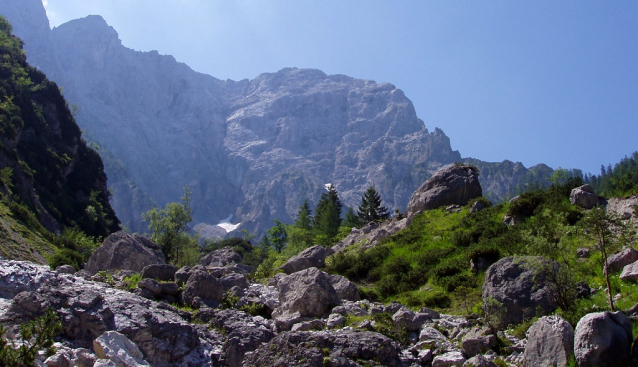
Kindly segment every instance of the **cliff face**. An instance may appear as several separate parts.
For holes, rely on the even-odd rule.
[[[232,214],[232,223],[242,223],[240,228],[260,232],[272,226],[274,217],[290,223],[304,199],[316,203],[326,183],[334,183],[345,206],[357,206],[367,185],[375,185],[388,208],[405,210],[412,192],[443,165],[461,160],[460,153],[452,150],[447,136],[439,129],[429,132],[402,91],[390,84],[356,79],[341,75],[327,75],[318,70],[292,68],[261,75],[252,80],[223,81],[195,72],[172,57],[152,52],[137,52],[123,47],[116,32],[100,16],[89,16],[57,27],[44,37],[51,38],[54,61],[41,63],[40,67],[64,87],[65,97],[79,108],[77,118],[79,125],[106,150],[111,153],[116,165],[107,164],[108,184],[114,191],[112,203],[127,227],[135,232],[146,229],[139,218],[153,201],[162,208],[167,202],[179,200],[184,184],[191,188],[195,223],[215,224]],[[45,47],[34,43],[34,49]]]
[[[117,229],[119,223],[108,201],[108,192],[102,162],[98,154],[86,145],[69,109],[56,84],[50,81],[40,72],[27,64],[25,55],[20,47],[21,41],[11,35],[11,26],[4,19],[0,19],[0,52],[3,61],[0,65],[0,165],[2,169],[2,200],[15,214],[20,205],[25,205],[36,215],[39,222],[50,231],[58,232],[64,227],[78,227],[91,236],[105,236]]]

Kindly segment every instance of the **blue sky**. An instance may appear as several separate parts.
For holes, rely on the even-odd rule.
[[[198,71],[223,79],[253,78],[263,72],[274,72],[286,67],[318,68],[327,73],[391,83],[402,89],[413,102],[418,114],[430,131],[439,126],[450,137],[453,149],[459,150],[464,157],[473,157],[488,161],[519,160],[528,167],[538,163],[545,163],[555,168],[580,168],[587,172],[598,173],[601,164],[614,163],[638,149],[638,1],[597,2],[593,1],[491,1],[487,2],[453,1],[255,0],[44,0],[52,27],[91,14],[101,15],[117,30],[125,46],[142,51],[154,50],[171,55]]]

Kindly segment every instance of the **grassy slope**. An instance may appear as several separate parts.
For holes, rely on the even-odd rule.
[[[34,230],[22,219],[12,211],[6,203],[0,201],[0,256],[10,259],[31,261],[42,264],[47,264],[47,259],[54,254],[55,247],[44,238],[43,235]]]
[[[481,292],[485,272],[474,274],[470,272],[470,258],[478,254],[498,254],[497,257],[517,255],[544,255],[555,259],[569,268],[574,280],[585,282],[598,291],[589,298],[575,301],[575,307],[568,312],[560,311],[570,321],[575,323],[581,315],[591,311],[608,309],[607,299],[600,255],[594,248],[596,241],[586,233],[580,223],[585,211],[570,205],[565,196],[552,198],[548,195],[545,202],[534,209],[531,217],[513,227],[503,226],[502,221],[509,208],[509,202],[471,215],[467,206],[459,213],[449,213],[442,209],[425,212],[415,217],[409,227],[388,239],[374,249],[362,252],[355,246],[349,249],[346,254],[331,257],[328,261],[328,271],[344,275],[358,283],[364,296],[386,302],[397,300],[414,308],[428,306],[450,313],[464,314],[480,312]],[[615,304],[617,309],[627,309],[638,303],[638,284],[620,281],[618,273],[611,276],[613,294],[621,294]],[[577,259],[576,248],[591,247],[591,256],[587,259]],[[635,238],[630,244],[635,246]]]

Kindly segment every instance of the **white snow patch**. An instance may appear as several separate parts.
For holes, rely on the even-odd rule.
[[[228,217],[220,221],[217,225],[218,226],[224,229],[227,233],[233,231],[238,228],[241,223],[236,224],[232,224],[231,222],[233,215],[234,214],[230,214]]]

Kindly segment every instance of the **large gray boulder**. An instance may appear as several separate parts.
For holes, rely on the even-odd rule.
[[[637,261],[625,266],[619,278],[625,281],[633,281],[631,282],[638,280],[638,261]]]
[[[273,311],[272,316],[278,323],[278,328],[287,329],[293,325],[289,322],[295,323],[288,319],[293,315],[295,319],[313,317],[321,317],[330,312],[333,307],[340,304],[340,300],[330,281],[329,275],[316,268],[309,268],[280,279],[278,285],[280,306]],[[289,320],[282,324],[283,320]]]
[[[548,288],[543,281],[542,276],[536,276],[530,266],[534,261],[550,261],[532,257],[506,257],[493,264],[486,272],[482,293],[484,311],[500,313],[497,327],[505,327],[510,324],[516,324],[536,316],[539,309],[544,313],[551,313],[558,307],[553,301]],[[502,306],[500,310],[488,309],[490,298],[500,302]]]
[[[606,312],[590,313],[581,318],[576,326],[574,344],[574,352],[577,364],[581,367],[612,367],[629,366],[631,361],[630,354],[633,340],[632,331],[632,323],[625,315],[620,312]]]
[[[87,262],[84,270],[93,275],[99,271],[120,270],[131,270],[137,272],[141,272],[147,265],[156,264],[166,264],[165,258],[159,246],[148,239],[140,236],[119,231],[110,235],[93,253]]]
[[[601,204],[601,200],[599,196],[594,193],[593,188],[589,184],[585,184],[585,185],[575,188],[571,191],[570,196],[570,203],[581,207],[587,209],[591,209],[597,205]]]
[[[279,269],[283,270],[286,274],[290,274],[313,267],[320,268],[325,267],[326,249],[321,246],[317,245],[306,249],[291,258],[283,265]]]
[[[196,270],[190,276],[184,287],[182,294],[182,301],[187,304],[196,307],[198,306],[196,298],[198,298],[205,302],[210,301],[219,303],[223,300],[224,290],[222,283],[214,276],[204,271]]]
[[[217,250],[211,252],[205,256],[200,259],[200,264],[207,267],[224,267],[230,265],[235,265],[241,263],[242,259],[242,256],[230,247],[224,247],[224,248]]]
[[[141,273],[141,276],[143,279],[148,278],[164,281],[173,281],[176,273],[178,269],[176,266],[167,264],[152,264],[144,267]]]
[[[461,166],[449,165],[437,172],[420,187],[413,194],[408,205],[408,219],[423,210],[435,209],[441,206],[454,204],[459,205],[466,205],[471,199],[482,196],[482,190],[478,179],[478,175],[474,168],[470,166]]]
[[[320,367],[328,365],[343,366],[376,365],[387,366],[402,366],[400,355],[400,345],[393,340],[381,334],[368,331],[358,332],[347,328],[334,331],[298,331],[281,333],[269,342],[263,344],[253,352],[247,355],[242,365],[247,366],[302,366]]]
[[[638,253],[635,249],[630,247],[608,257],[608,267],[611,274],[616,273],[622,271],[624,267],[637,261],[638,261]]]
[[[353,301],[359,301],[360,299],[359,289],[355,284],[344,277],[339,275],[329,275],[329,280],[331,284],[337,293],[338,297],[342,300]]]
[[[488,328],[475,328],[471,330],[464,336],[461,344],[463,352],[466,356],[470,358],[486,352],[492,348],[497,346],[497,337],[491,333]]]
[[[527,343],[525,348],[523,366],[526,367],[557,367],[566,366],[570,359],[574,354],[574,331],[572,326],[566,321],[558,316],[543,316],[529,328],[527,332]]]

